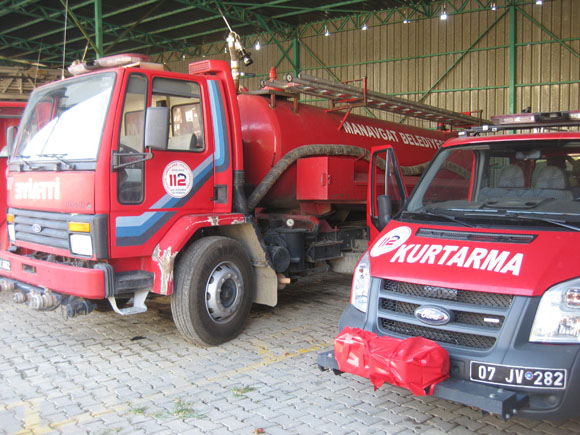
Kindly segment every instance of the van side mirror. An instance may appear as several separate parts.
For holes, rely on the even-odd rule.
[[[390,195],[381,195],[377,197],[378,224],[377,229],[380,231],[385,228],[388,223],[392,217],[392,203]]]
[[[169,128],[169,108],[165,107],[148,107],[146,111],[145,130],[145,147],[158,150],[166,150],[168,146]]]
[[[12,153],[12,151],[14,144],[15,139],[18,129],[16,126],[11,126],[7,128],[6,133],[6,138],[7,154],[9,157]]]

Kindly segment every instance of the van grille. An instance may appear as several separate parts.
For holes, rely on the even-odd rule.
[[[379,295],[378,316],[378,327],[384,334],[396,334],[404,336],[421,336],[445,344],[449,344],[474,349],[490,349],[495,343],[501,331],[507,313],[513,300],[513,296],[507,295],[422,285],[383,279]],[[426,305],[442,308],[451,314],[451,320],[443,325],[430,325],[418,319],[414,314],[416,309]]]

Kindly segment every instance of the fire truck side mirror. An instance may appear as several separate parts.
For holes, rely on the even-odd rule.
[[[382,231],[391,219],[392,215],[392,206],[391,197],[388,195],[379,195],[377,198],[378,222],[377,230]]]
[[[17,132],[17,127],[15,126],[11,126],[7,128],[6,133],[6,137],[7,155],[9,156],[11,155],[14,144],[15,139]]]
[[[148,107],[146,112],[145,131],[145,147],[158,150],[166,150],[168,146],[169,126],[169,108],[165,107]]]

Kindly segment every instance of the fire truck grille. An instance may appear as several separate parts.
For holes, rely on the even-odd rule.
[[[442,343],[474,349],[490,349],[495,343],[500,333],[513,299],[511,295],[504,295],[414,284],[383,279],[379,295],[378,316],[378,327],[384,334],[397,334],[405,337],[420,336]],[[421,317],[421,312],[428,310],[436,313],[435,317]],[[449,317],[442,320],[436,317],[444,314]]]
[[[68,231],[68,222],[70,219],[70,214],[62,213],[41,212],[18,209],[10,209],[9,212],[14,215],[15,233],[16,241],[23,241],[56,248],[69,250]]]

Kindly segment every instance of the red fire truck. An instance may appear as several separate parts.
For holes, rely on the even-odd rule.
[[[200,345],[216,345],[235,337],[242,329],[253,302],[276,306],[278,288],[302,276],[328,270],[330,262],[339,269],[351,258],[350,274],[368,239],[365,214],[368,163],[364,159],[370,146],[395,142],[403,166],[414,168],[429,161],[439,147],[453,132],[421,129],[298,103],[296,90],[301,84],[284,81],[283,88],[238,94],[228,63],[214,59],[190,64],[188,74],[168,72],[139,55],[121,55],[71,67],[74,77],[38,88],[30,97],[8,164],[8,231],[11,247],[0,253],[0,274],[16,286],[15,299],[37,309],[51,309],[62,304],[70,317],[92,311],[95,301],[108,299],[115,312],[124,315],[144,312],[146,295],[171,295],[171,309],[177,329],[188,339]],[[478,123],[476,119],[457,114],[459,122]],[[446,120],[447,112],[427,119]],[[121,300],[133,300],[129,307],[121,307]],[[366,90],[362,99],[372,104]],[[410,175],[408,183],[419,177]]]
[[[350,342],[361,341],[364,334],[372,333],[386,341],[423,337],[443,347],[449,354],[449,378],[435,385],[433,395],[468,405],[508,418],[518,415],[534,418],[563,419],[580,415],[580,282],[576,247],[580,240],[580,111],[530,114],[496,117],[494,126],[472,129],[481,136],[468,135],[448,141],[440,150],[404,205],[391,208],[390,197],[405,194],[398,170],[388,172],[386,184],[384,172],[376,171],[369,192],[376,207],[368,223],[381,232],[358,263],[353,276],[351,302],[340,319],[339,330],[350,331]],[[356,361],[346,346],[335,347],[335,351],[319,354],[319,366],[352,373],[362,368],[364,377],[383,376],[360,359],[357,367],[349,368],[339,361]],[[535,128],[533,133],[490,135],[486,132]],[[395,152],[388,148],[374,152],[391,162]],[[564,126],[574,126],[573,131],[559,131]],[[374,359],[370,349],[366,361]]]
[[[0,101],[0,249],[4,249],[8,246],[6,234],[6,178],[5,176],[8,153],[6,146],[7,139],[6,134],[10,127],[16,127],[19,123],[26,104],[24,101]]]

